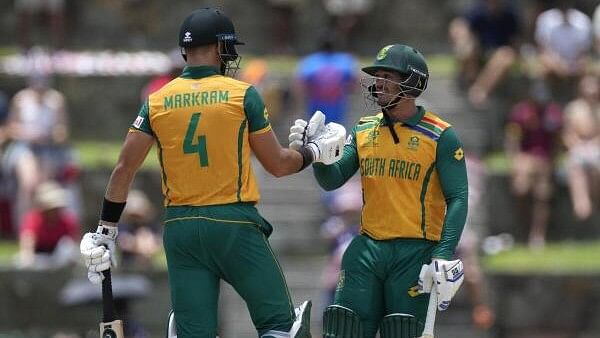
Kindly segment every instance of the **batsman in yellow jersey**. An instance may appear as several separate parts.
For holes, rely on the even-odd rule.
[[[251,151],[268,172],[278,177],[296,173],[315,161],[331,164],[341,157],[346,132],[342,126],[332,123],[325,125],[323,113],[317,112],[304,127],[305,145],[296,149],[282,148],[271,129],[264,103],[254,87],[226,75],[238,68],[239,57],[235,47],[239,43],[232,21],[220,11],[212,8],[204,8],[193,12],[183,21],[179,35],[179,45],[187,65],[180,76],[149,96],[130,129],[107,187],[97,230],[84,235],[80,246],[90,281],[100,283],[114,256],[114,245],[118,230],[116,226],[124,206],[133,177],[154,143],[157,147],[161,168],[165,210],[163,243],[166,253],[173,313],[169,321],[169,337],[190,338],[214,338],[217,334],[217,308],[220,279],[229,282],[245,301],[259,338],[310,337],[310,300],[294,310],[283,274],[267,240],[273,228],[258,212],[255,206],[261,196],[251,165]]]
[[[314,172],[320,185],[327,191],[341,187],[359,169],[361,178],[364,205],[362,210],[360,234],[352,241],[344,254],[334,304],[325,309],[323,321],[323,337],[358,338],[373,338],[379,329],[381,338],[412,338],[422,335],[432,283],[436,284],[438,310],[445,310],[463,280],[463,266],[461,260],[451,260],[465,222],[467,211],[467,178],[463,148],[452,126],[433,113],[415,104],[415,100],[427,86],[429,74],[425,59],[420,52],[409,46],[396,44],[387,46],[380,50],[373,64],[362,69],[370,76],[362,80],[366,98],[376,104],[380,110],[378,114],[361,118],[347,139],[342,158],[332,165],[313,164]],[[300,126],[292,126],[290,135],[291,147],[299,148],[304,145]]]

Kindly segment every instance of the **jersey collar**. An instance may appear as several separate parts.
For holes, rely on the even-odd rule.
[[[424,107],[420,106],[416,106],[416,113],[406,121],[397,121],[406,124],[410,126],[414,126],[418,124],[424,116],[425,115],[425,111]],[[383,125],[387,125],[386,120],[382,118],[381,124]]]
[[[180,77],[188,79],[198,79],[219,74],[217,68],[210,66],[186,66],[183,71]]]

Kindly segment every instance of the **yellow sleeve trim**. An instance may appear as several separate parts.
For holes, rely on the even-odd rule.
[[[152,135],[151,136],[153,135],[142,130],[134,128],[135,127],[130,127],[128,130],[129,133],[138,133],[136,132],[143,133],[148,135]]]
[[[273,129],[272,128],[272,127],[269,123],[269,125],[262,129],[254,131],[255,132],[251,132],[251,134],[262,134],[267,132]]]

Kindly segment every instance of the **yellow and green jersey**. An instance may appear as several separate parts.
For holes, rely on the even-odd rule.
[[[463,228],[467,211],[467,181],[465,161],[462,146],[452,127],[434,113],[426,111],[421,107],[417,107],[417,112],[409,121],[393,123],[392,127],[398,137],[398,144],[393,138],[390,128],[382,113],[374,116],[363,117],[353,129],[344,148],[344,154],[341,160],[330,166],[319,164],[313,165],[317,180],[324,189],[331,190],[343,185],[356,171],[360,170],[364,204],[361,219],[361,233],[378,240],[410,238],[441,242],[434,251],[434,257],[451,259]]]
[[[185,67],[183,74],[149,96],[131,127],[129,132],[144,132],[154,136],[156,140],[162,175],[162,185],[165,206],[199,206],[229,204],[239,202],[257,202],[260,197],[258,186],[250,164],[251,151],[248,140],[248,134],[265,132],[271,129],[264,103],[255,89],[249,84],[219,74],[216,68],[205,66]]]

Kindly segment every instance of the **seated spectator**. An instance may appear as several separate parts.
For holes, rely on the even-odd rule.
[[[573,0],[560,0],[556,7],[542,12],[536,20],[535,38],[539,51],[539,61],[541,65],[541,75],[550,81],[552,86],[558,88],[553,91],[553,95],[565,93],[566,96],[572,98],[573,94],[569,89],[575,87],[575,81],[585,71],[592,43],[592,27],[590,18],[582,12],[572,7]]]
[[[529,234],[528,241],[531,248],[539,248],[544,246],[545,242],[546,229],[549,219],[550,207],[549,205],[553,190],[552,181],[554,169],[554,161],[562,122],[561,109],[559,105],[549,100],[549,93],[540,81],[531,86],[528,98],[514,105],[510,114],[506,128],[505,141],[506,154],[511,161],[511,188],[516,197],[521,217],[529,224]]]
[[[351,45],[352,39],[357,31],[361,29],[361,24],[374,4],[374,0],[323,0],[324,7],[329,17],[329,24],[332,28],[331,33],[335,35],[341,48],[348,49],[352,47]]]
[[[162,240],[159,232],[159,228],[155,218],[156,212],[146,195],[141,190],[132,190],[128,196],[126,206],[121,217],[119,227],[118,245],[122,255],[123,266],[147,267],[151,266],[153,257],[159,252],[162,246]]]
[[[563,140],[567,150],[567,162],[569,189],[574,212],[578,219],[583,220],[590,218],[594,209],[594,200],[598,201],[600,197],[600,88],[598,76],[587,75],[580,80],[578,88],[579,96],[565,107]]]
[[[350,95],[356,88],[356,80],[357,60],[350,54],[336,51],[334,45],[335,41],[331,35],[325,34],[319,40],[318,50],[300,60],[296,74],[296,96],[304,103],[304,111],[307,115],[303,118],[307,119],[317,110],[321,110],[326,116],[328,122],[336,122],[344,125],[348,123],[347,116]]]
[[[19,42],[22,49],[26,52],[32,46],[31,37],[31,28],[37,26],[33,23],[41,19],[45,20],[45,24],[50,29],[40,29],[41,32],[46,31],[50,31],[50,39],[55,49],[60,49],[63,47],[65,35],[65,0],[15,0],[15,8],[17,15],[17,28]]]
[[[35,194],[35,207],[26,214],[20,228],[19,244],[20,248],[19,257],[19,266],[31,268],[58,268],[78,261],[79,257],[77,243],[80,237],[79,223],[76,217],[66,210],[67,202],[65,191],[56,182],[48,181],[38,187]]]
[[[514,9],[504,0],[479,0],[464,16],[454,19],[449,25],[449,35],[455,55],[459,61],[460,72],[459,77],[460,83],[468,87],[468,96],[471,103],[476,106],[480,106],[486,102],[489,96],[497,85],[517,59],[516,42],[520,29],[519,19]]]
[[[29,77],[28,87],[17,92],[13,98],[7,123],[11,138],[30,147],[39,162],[40,172],[43,176],[44,180],[53,179],[57,173],[58,161],[62,157],[63,147],[68,138],[67,118],[64,94],[50,87],[50,79],[48,75],[34,74]]]
[[[28,87],[16,93],[12,100],[9,115],[7,121],[7,129],[10,137],[14,140],[16,145],[29,148],[34,155],[38,166],[37,173],[40,181],[53,180],[59,181],[62,186],[67,189],[69,201],[68,208],[80,216],[80,205],[78,177],[80,173],[76,155],[68,143],[68,129],[65,99],[62,93],[50,87],[50,78],[48,74],[35,73],[30,76]]]
[[[272,44],[270,49],[276,54],[294,54],[294,41],[295,35],[294,20],[297,16],[298,9],[302,2],[301,0],[268,0],[270,15],[269,25],[267,26],[268,32],[266,32],[266,36],[270,37]]]

